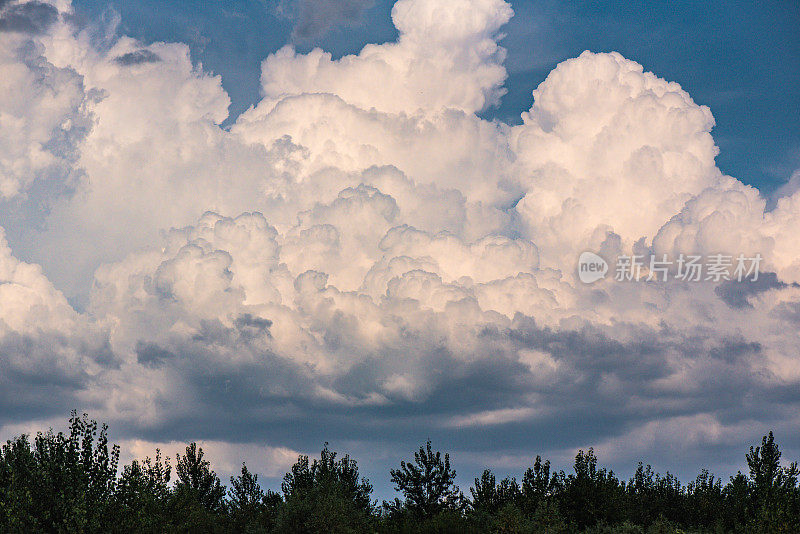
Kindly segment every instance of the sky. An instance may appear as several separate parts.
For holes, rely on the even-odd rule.
[[[771,428],[790,459],[800,457],[800,339],[800,246],[795,236],[800,219],[800,9],[795,1],[716,7],[701,3],[505,2],[501,0],[291,0],[188,3],[0,0],[0,437],[63,424],[73,407],[109,424],[126,460],[199,440],[222,475],[234,473],[242,458],[274,488],[298,453],[316,453],[324,442],[355,457],[382,497],[390,497],[388,472],[427,438],[453,455],[464,490],[483,467],[519,477],[537,453],[566,469],[578,448],[594,447],[602,463],[625,475],[641,460],[688,480],[704,466],[724,477],[743,467],[745,450]],[[599,278],[588,282],[580,268],[586,251],[605,267]],[[693,256],[703,270],[698,280],[687,277],[683,261]],[[735,270],[749,261],[744,280]]]
[[[516,14],[503,29],[502,45],[507,49],[507,92],[499,105],[483,111],[481,116],[510,123],[520,123],[520,114],[530,108],[531,93],[557,64],[586,50],[597,52],[617,51],[665,78],[680,83],[698,102],[712,108],[716,122],[714,138],[721,151],[716,161],[721,170],[769,193],[784,183],[800,163],[800,44],[798,36],[800,9],[795,1],[715,3],[703,2],[575,2],[522,0],[511,3]],[[90,20],[100,17],[110,9],[120,14],[123,32],[145,42],[177,41],[189,44],[194,61],[220,76],[232,101],[228,123],[260,99],[260,61],[289,41],[305,52],[318,45],[336,57],[357,52],[366,44],[394,40],[397,34],[390,17],[392,1],[353,0],[344,4],[358,7],[316,23],[298,6],[335,5],[340,2],[238,1],[192,3],[173,1],[119,1],[111,3],[94,0],[76,0],[76,9]]]

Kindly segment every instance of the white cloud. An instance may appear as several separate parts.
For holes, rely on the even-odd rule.
[[[226,485],[230,476],[239,476],[243,461],[247,466],[249,471],[263,477],[282,477],[298,459],[299,452],[283,447],[272,447],[267,445],[234,443],[212,440],[198,440],[197,445],[204,451],[204,458],[211,462],[211,466]],[[187,443],[183,441],[155,442],[138,439],[120,441],[120,463],[124,465],[135,459],[141,461],[147,458],[155,459],[156,449],[160,451],[162,459],[168,459],[173,469],[176,464],[176,455],[184,455]]]
[[[70,187],[77,178],[75,167],[76,143],[85,135],[90,123],[82,77],[70,68],[58,68],[44,56],[43,46],[26,34],[0,31],[0,68],[3,74],[0,84],[0,121],[2,125],[3,141],[0,145],[0,201],[24,194],[34,181],[38,179],[56,182],[50,186]]]
[[[449,0],[433,3],[420,0],[400,0],[393,6],[392,19],[400,34],[397,42],[378,45],[368,45],[357,55],[350,55],[334,61],[329,53],[317,48],[308,54],[297,54],[293,47],[287,46],[267,58],[262,65],[262,79],[264,100],[251,114],[267,113],[279,101],[288,96],[309,93],[328,93],[337,95],[347,102],[367,110],[371,108],[387,112],[411,112],[448,107],[468,111],[477,111],[489,105],[496,104],[503,93],[501,86],[506,76],[502,63],[504,52],[496,43],[497,31],[513,14],[510,6],[502,0]]]
[[[662,224],[695,195],[721,181],[721,174],[713,162],[717,151],[710,133],[714,122],[708,107],[696,105],[680,86],[643,71],[642,66],[617,54],[593,54],[585,51],[580,57],[560,63],[534,92],[534,103],[530,111],[523,115],[523,124],[515,128],[511,136],[514,149],[518,157],[525,194],[517,207],[529,234],[547,255],[568,252],[573,256],[584,248],[598,248],[597,232],[614,231],[628,246],[643,236],[651,240]]]

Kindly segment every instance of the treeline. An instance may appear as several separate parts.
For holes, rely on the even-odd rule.
[[[318,459],[301,456],[284,478],[280,493],[261,488],[256,477],[243,463],[241,473],[224,486],[199,447],[193,442],[175,459],[174,472],[169,460],[156,451],[154,459],[136,460],[118,470],[119,447],[109,445],[106,426],[72,413],[68,433],[39,432],[33,439],[23,435],[7,442],[0,452],[0,532],[109,533],[163,532],[308,533],[635,533],[800,532],[800,493],[797,463],[782,467],[778,447],[771,433],[745,455],[750,474],[739,473],[726,483],[704,470],[686,486],[669,473],[663,476],[640,464],[630,481],[620,480],[613,472],[599,467],[592,449],[578,452],[571,472],[555,471],[539,456],[518,480],[509,477],[499,481],[488,469],[464,492],[459,490],[449,456],[433,449],[429,441],[389,474],[401,498],[379,504],[372,497],[372,485],[358,473],[357,461],[324,448]]]

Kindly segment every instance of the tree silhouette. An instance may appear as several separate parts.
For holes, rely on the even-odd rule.
[[[168,516],[174,530],[181,532],[210,532],[214,530],[214,526],[219,523],[224,512],[224,499],[226,492],[215,472],[210,468],[210,462],[204,459],[204,451],[193,442],[186,447],[184,456],[177,455],[176,469],[177,479],[174,489],[170,497],[168,507]]]
[[[69,420],[69,434],[46,432],[36,434],[32,446],[26,435],[16,438],[2,447],[0,466],[0,482],[3,486],[0,495],[0,518],[6,530],[15,531],[50,530],[65,531],[100,531],[110,523],[108,515],[112,496],[115,490],[119,450],[117,446],[108,447],[107,426],[103,424],[98,434],[98,425],[85,414],[79,418],[74,410]]]
[[[526,470],[523,476],[521,488],[522,496],[522,508],[528,513],[534,513],[537,509],[542,501],[555,493],[556,489],[557,479],[550,473],[550,462],[546,460],[542,461],[541,457],[537,455],[534,462],[534,465]]]
[[[184,456],[177,455],[176,471],[178,478],[176,492],[190,492],[208,511],[218,511],[222,507],[225,490],[216,474],[210,467],[210,462],[204,459],[204,451],[194,441],[186,448]]]
[[[337,460],[337,453],[330,451],[327,442],[320,454],[320,458],[309,462],[308,456],[301,455],[284,478],[282,485],[285,502],[277,518],[276,532],[298,534],[324,532],[337,533],[364,532],[368,530],[373,522],[374,505],[371,500],[372,486],[369,481],[359,476],[357,463],[347,455]]]
[[[114,502],[116,511],[115,526],[115,531],[120,532],[138,531],[143,532],[158,532],[167,520],[167,503],[171,493],[169,485],[171,474],[171,468],[167,459],[162,461],[160,450],[156,449],[155,460],[148,458],[142,461],[134,460],[129,465],[125,466],[119,479],[114,497]]]
[[[391,470],[391,481],[397,490],[405,496],[405,506],[412,512],[421,517],[431,517],[443,511],[457,508],[461,506],[461,495],[458,487],[454,484],[456,473],[450,466],[450,459],[447,453],[442,457],[441,452],[432,450],[431,441],[427,440],[425,447],[421,447],[414,454],[414,463],[401,461],[400,468]]]
[[[780,463],[781,453],[774,439],[771,430],[768,435],[763,437],[761,446],[751,447],[746,457],[750,473],[749,481],[753,521],[753,526],[763,532],[787,532],[792,531],[790,525],[793,508],[797,508],[797,498],[796,491],[798,472],[797,462],[793,462],[787,467],[782,467]]]
[[[800,493],[797,463],[781,464],[781,453],[771,431],[745,455],[749,473],[738,473],[725,484],[705,469],[685,487],[672,474],[660,475],[641,462],[627,483],[599,465],[592,449],[577,452],[572,473],[552,472],[549,462],[537,456],[532,466],[524,471],[520,484],[512,476],[499,480],[488,468],[475,480],[467,501],[457,488],[449,455],[434,451],[429,441],[415,453],[413,461],[402,461],[399,468],[390,470],[391,481],[403,497],[377,508],[371,500],[372,485],[360,475],[355,461],[346,455],[340,457],[325,446],[316,460],[302,454],[282,480],[282,495],[261,487],[257,476],[243,464],[239,475],[231,478],[227,492],[197,444],[192,442],[177,459],[174,482],[170,465],[157,449],[154,459],[134,460],[117,472],[119,449],[108,442],[106,427],[73,412],[66,433],[39,432],[32,439],[23,434],[0,447],[0,533],[177,533],[214,532],[290,534],[349,533],[391,534],[454,533],[581,533],[585,534],[660,533],[800,533]]]
[[[228,508],[232,528],[237,532],[266,532],[271,530],[274,526],[279,507],[283,502],[281,496],[270,490],[264,492],[258,483],[258,477],[250,472],[243,462],[241,472],[238,477],[231,477],[231,486],[228,491]]]

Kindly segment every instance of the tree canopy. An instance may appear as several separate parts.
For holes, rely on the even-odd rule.
[[[459,490],[449,454],[437,450],[429,440],[389,474],[400,497],[380,505],[372,499],[373,486],[360,474],[356,460],[323,447],[317,459],[302,454],[283,479],[280,493],[260,487],[258,477],[244,464],[226,489],[200,446],[192,442],[175,459],[175,479],[170,461],[156,449],[153,459],[136,460],[119,468],[119,447],[109,444],[107,427],[73,412],[66,433],[49,431],[15,437],[0,448],[0,532],[95,533],[205,533],[474,533],[800,533],[800,492],[797,463],[781,464],[781,452],[771,431],[744,455],[749,471],[731,476],[727,483],[704,469],[685,486],[671,473],[659,474],[640,462],[630,480],[623,480],[601,466],[592,449],[577,452],[570,472],[552,470],[550,462],[537,456],[518,482],[514,477],[499,479],[487,468],[464,494]]]

